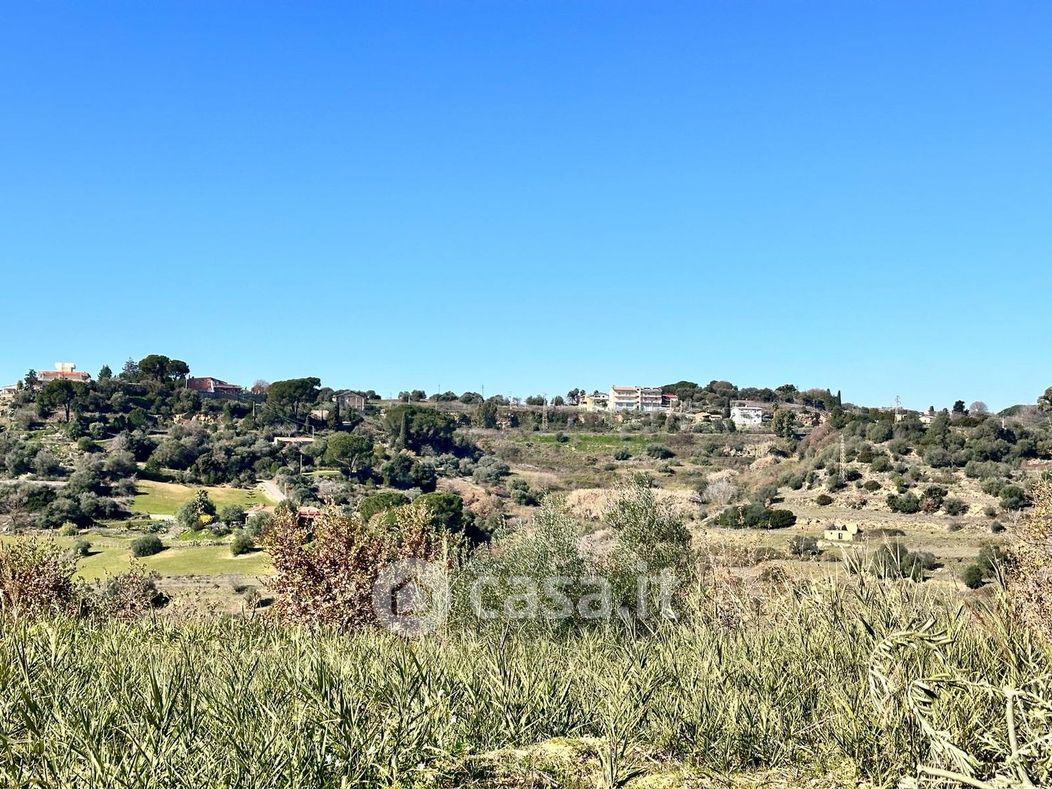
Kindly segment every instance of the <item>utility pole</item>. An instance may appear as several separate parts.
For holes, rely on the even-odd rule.
[[[839,476],[841,482],[845,482],[846,454],[845,437],[841,431],[840,440]]]
[[[548,432],[548,418],[547,397],[546,393],[542,393],[542,423],[541,427],[543,432]]]

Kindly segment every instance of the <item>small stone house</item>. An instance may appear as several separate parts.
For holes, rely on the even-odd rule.
[[[855,525],[832,525],[823,531],[823,539],[829,542],[853,542],[861,538],[861,529]]]

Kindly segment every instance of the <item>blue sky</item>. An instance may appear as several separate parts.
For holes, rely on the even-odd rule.
[[[995,408],[1033,400],[1051,382],[1047,302],[1052,276],[1052,5],[1038,2],[536,2],[55,2],[39,0],[0,5],[0,330],[0,379],[69,359],[90,371],[155,352],[186,359],[194,372],[241,382],[315,374],[332,386],[528,393],[719,378],[745,385],[829,386],[854,402],[922,407],[982,399]]]

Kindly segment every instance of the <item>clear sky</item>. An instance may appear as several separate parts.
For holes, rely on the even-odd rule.
[[[526,393],[691,380],[843,389],[845,401],[923,407],[983,399],[993,408],[1033,400],[1051,382],[1048,303],[1052,274],[1052,6],[1046,2],[590,1],[346,2],[22,0],[0,4],[0,379],[69,359],[88,371],[155,352],[187,360],[194,372],[242,383],[314,374],[331,386]]]

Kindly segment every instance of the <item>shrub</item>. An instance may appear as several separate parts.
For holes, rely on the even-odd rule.
[[[999,521],[996,520],[990,523],[990,531],[995,534],[1005,532],[1005,526]]]
[[[874,458],[874,459],[870,465],[872,471],[880,473],[886,472],[891,469],[891,460],[885,455],[881,454]]]
[[[874,492],[880,489],[881,485],[878,481],[874,480],[867,480],[863,485],[864,489],[870,492]]]
[[[892,494],[887,497],[887,502],[890,508],[893,512],[897,512],[910,514],[919,512],[921,508],[921,503],[917,496],[908,492],[900,495],[896,495]]]
[[[81,539],[75,542],[72,548],[73,555],[77,557],[85,557],[89,555],[92,545],[89,541]]]
[[[729,528],[749,528],[772,529],[786,528],[796,523],[796,517],[791,511],[782,509],[767,509],[757,502],[746,506],[728,507],[716,520],[717,525]]]
[[[822,552],[818,545],[818,540],[816,537],[807,535],[799,535],[792,537],[789,543],[790,552],[793,556],[804,557],[811,557],[819,555]]]
[[[1052,552],[1049,547],[1052,543],[1052,486],[1047,482],[1041,482],[1036,489],[1034,507],[1021,521],[1017,530],[1017,538],[1011,546],[1007,564],[1007,584],[1010,602],[1022,619],[1033,626],[1047,638],[1052,637]]]
[[[254,550],[255,546],[253,538],[243,530],[240,530],[235,533],[230,545],[230,551],[232,556],[238,556],[250,553]]]
[[[770,509],[766,528],[776,529],[783,528],[787,528],[795,525],[797,518],[790,510],[782,509]]]
[[[473,479],[477,482],[484,482],[495,483],[499,481],[510,474],[510,467],[504,462],[493,456],[486,456],[479,460],[473,472]]]
[[[982,481],[981,490],[988,495],[995,496],[1000,496],[1002,490],[1004,489],[1006,482],[999,478],[993,478]]]
[[[882,545],[873,555],[870,562],[870,570],[872,574],[882,578],[906,578],[916,581],[923,580],[925,571],[936,568],[937,564],[935,558],[932,554],[925,552],[912,553],[900,542]]]
[[[965,514],[969,508],[968,504],[958,498],[948,498],[943,503],[943,509],[948,515],[957,516]]]
[[[330,626],[345,630],[375,623],[377,614],[373,605],[373,587],[387,566],[397,560],[410,558],[433,562],[457,554],[457,544],[446,534],[441,535],[432,527],[430,515],[423,509],[410,505],[393,509],[391,523],[367,522],[358,514],[349,516],[327,511],[308,529],[300,527],[294,515],[277,516],[267,533],[265,545],[270,550],[276,574],[272,585],[280,595],[279,612],[289,619],[312,626]]]
[[[666,446],[662,444],[652,444],[647,447],[646,452],[651,458],[660,459],[668,459],[674,457],[674,453]]]
[[[53,541],[28,540],[0,544],[0,612],[11,611],[17,615],[39,616],[48,613],[74,613],[79,605],[79,589],[73,578],[76,568],[76,559],[60,549]]]
[[[97,585],[93,595],[89,600],[89,610],[96,618],[109,618],[123,620],[132,620],[166,604],[168,600],[167,596],[158,591],[156,584],[160,577],[158,573],[147,570],[138,563],[134,561],[128,571],[109,578]]]
[[[130,548],[132,555],[137,558],[145,557],[157,554],[163,550],[164,546],[160,539],[156,535],[150,534],[138,538],[131,543]]]
[[[370,521],[374,515],[409,503],[409,498],[401,492],[383,491],[360,499],[357,508],[357,512],[365,522]]]
[[[877,528],[873,529],[867,530],[866,534],[871,538],[884,537],[901,537],[905,536],[905,532],[901,529],[895,528]]]
[[[247,516],[245,508],[236,504],[231,504],[223,507],[219,512],[219,520],[226,524],[233,526],[241,525],[245,523]]]
[[[619,448],[613,455],[614,459],[618,461],[624,461],[629,460],[632,456],[631,452],[625,448]]]
[[[973,563],[966,566],[961,574],[961,581],[970,589],[978,589],[983,585],[984,581],[983,572],[977,564]]]
[[[1000,493],[1001,505],[1004,510],[1020,510],[1028,506],[1030,502],[1026,493],[1019,485],[1009,484],[1004,487]]]
[[[820,493],[816,498],[816,504],[820,506],[827,506],[833,503],[834,499],[826,493]]]
[[[724,479],[719,479],[708,484],[705,491],[705,501],[716,504],[727,504],[736,499],[738,495],[738,488],[732,483]]]
[[[210,523],[216,514],[216,508],[205,490],[198,490],[193,498],[184,503],[176,513],[176,521],[185,528],[195,531]]]

